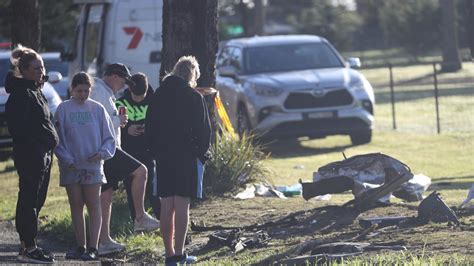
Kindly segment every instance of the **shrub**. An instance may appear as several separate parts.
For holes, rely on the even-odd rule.
[[[233,192],[247,183],[258,181],[267,181],[267,176],[269,171],[263,164],[263,160],[267,159],[268,155],[263,152],[260,144],[254,143],[252,135],[244,134],[240,139],[235,137],[230,133],[223,130],[222,133],[218,134],[212,144],[213,158],[208,161],[204,173],[204,192],[208,195],[221,195],[229,192]]]

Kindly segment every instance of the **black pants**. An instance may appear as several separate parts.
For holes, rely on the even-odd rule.
[[[155,165],[155,161],[145,156],[139,156],[141,155],[135,156],[138,154],[133,154],[134,157],[144,164],[147,168],[148,172],[146,188],[145,193],[145,200],[148,200],[152,208],[154,214],[157,219],[160,219],[160,214],[161,206],[160,199],[157,195],[156,188],[156,181],[154,182],[153,180],[156,176]],[[134,220],[136,216],[132,194],[132,182],[131,178],[125,178],[124,185],[126,190],[129,207],[132,220]]]
[[[14,161],[19,177],[19,190],[16,211],[16,216],[15,223],[17,232],[19,233],[20,241],[24,242],[27,247],[35,246],[35,240],[37,235],[38,221],[39,213],[45,202],[50,178],[50,174],[52,162],[52,156],[51,152],[43,153],[37,152],[30,150],[22,150],[14,149]]]

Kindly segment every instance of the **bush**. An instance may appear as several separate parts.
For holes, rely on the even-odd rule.
[[[269,157],[262,150],[262,146],[253,142],[254,137],[250,135],[244,134],[240,139],[223,130],[222,133],[217,135],[214,142],[212,144],[213,158],[207,162],[204,174],[204,190],[207,195],[222,195],[228,192],[233,192],[247,183],[258,181],[266,181],[269,170],[263,165],[263,161]]]

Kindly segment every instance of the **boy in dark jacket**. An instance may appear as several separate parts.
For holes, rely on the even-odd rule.
[[[127,109],[128,121],[125,127],[121,128],[121,133],[122,149],[143,163],[148,168],[148,175],[146,187],[145,199],[149,200],[155,216],[158,220],[160,217],[160,199],[157,194],[157,184],[155,166],[155,161],[149,152],[145,142],[145,121],[147,110],[152,98],[153,92],[151,86],[149,86],[147,77],[142,73],[133,74],[131,79],[136,85],[129,85],[129,89],[125,90],[124,95],[116,101],[117,108],[123,106]],[[127,193],[128,201],[132,219],[135,219],[135,213],[132,195],[131,194],[131,181],[127,178],[124,182]]]

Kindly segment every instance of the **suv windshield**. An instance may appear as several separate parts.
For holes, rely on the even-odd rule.
[[[10,68],[10,62],[9,58],[4,58],[6,59],[0,59],[0,87],[3,87],[4,85],[5,80],[7,73]]]
[[[249,74],[298,70],[324,68],[344,67],[344,65],[336,54],[334,50],[324,43],[305,43],[301,44],[277,45],[270,46],[252,47],[245,49],[244,56],[244,64],[245,72]]]

